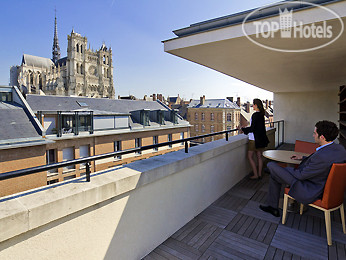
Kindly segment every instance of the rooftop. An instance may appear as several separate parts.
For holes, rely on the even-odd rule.
[[[165,109],[164,105],[154,101],[128,100],[117,100],[102,98],[73,97],[61,96],[51,96],[31,95],[27,95],[27,101],[34,112],[39,111],[76,111],[82,108],[87,108],[91,110],[104,111],[127,114],[131,111],[146,109],[155,110]],[[84,104],[82,106],[78,104]]]
[[[30,121],[23,108],[18,105],[14,103],[0,102],[0,123],[1,121],[0,141],[3,140],[22,138],[36,138],[40,136],[35,129],[33,125]]]
[[[192,100],[188,106],[188,108],[223,108],[236,109],[240,109],[240,107],[236,104],[235,103],[230,101],[227,99],[206,99],[203,105],[201,105],[200,100]]]

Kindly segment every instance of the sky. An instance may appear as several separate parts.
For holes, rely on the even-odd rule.
[[[179,95],[186,100],[197,99],[204,94],[208,98],[242,97],[242,101],[250,101],[256,97],[263,99],[273,99],[272,93],[258,88],[205,67],[164,52],[162,41],[176,37],[172,31],[178,29],[187,27],[191,24],[259,7],[275,2],[266,0],[149,0],[21,0],[11,1],[1,0],[2,15],[0,17],[0,85],[9,85],[10,66],[20,65],[23,53],[42,57],[51,58],[54,30],[54,17],[56,8],[59,43],[62,57],[67,56],[67,36],[73,30],[88,38],[88,43],[94,50],[99,49],[103,42],[113,50],[113,72],[115,91],[116,96],[134,95],[139,98],[156,93],[161,93],[166,97]]]

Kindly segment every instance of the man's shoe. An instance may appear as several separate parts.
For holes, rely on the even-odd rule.
[[[276,217],[280,217],[280,215],[279,210],[270,206],[265,206],[261,205],[259,206],[261,210],[271,214]]]

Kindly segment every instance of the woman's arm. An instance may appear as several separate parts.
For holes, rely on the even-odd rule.
[[[259,113],[257,112],[256,112],[252,115],[251,120],[251,125],[249,127],[241,128],[241,129],[246,135],[251,132],[254,132],[258,123],[259,117],[258,118]]]

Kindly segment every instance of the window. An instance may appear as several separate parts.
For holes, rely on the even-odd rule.
[[[205,119],[205,113],[201,113],[201,120],[204,121]]]
[[[227,126],[227,129],[228,131],[233,129],[232,128],[231,126]]]
[[[143,124],[143,126],[149,126],[149,111],[145,110],[141,110],[140,112],[141,124]]]
[[[197,124],[195,126],[195,132],[198,132],[199,130],[199,128]]]
[[[198,114],[199,113],[195,112],[195,120],[198,120]]]
[[[184,132],[181,132],[180,135],[180,139],[184,139]],[[184,142],[182,142],[181,145],[184,145]]]
[[[80,116],[79,117],[79,130],[82,131],[89,131],[91,127],[91,116],[82,115]]]
[[[227,121],[230,122],[232,121],[232,117],[231,113],[227,113]]]
[[[71,115],[62,115],[62,124],[63,132],[66,133],[72,133],[73,131],[73,129],[75,125],[74,124],[73,116]]]
[[[122,149],[121,141],[114,141],[114,152],[121,151]],[[116,159],[120,159],[123,157],[120,155],[113,157]]]
[[[80,48],[80,52],[83,53],[83,45],[81,45]]]
[[[80,45],[76,44],[76,52],[79,52],[79,46]]]
[[[80,158],[89,157],[90,155],[89,149],[89,145],[83,145],[85,146],[80,146],[79,150],[80,152]],[[86,167],[86,163],[82,163],[80,168],[82,168]]]
[[[0,102],[12,102],[12,93],[10,92],[0,92]]]
[[[168,142],[171,142],[172,140],[172,134],[168,134]],[[172,148],[172,144],[170,144],[169,147]]]
[[[158,136],[153,136],[153,144],[158,144]],[[153,149],[154,151],[158,151],[158,147],[154,147]]]
[[[80,73],[83,74],[84,74],[84,72],[83,65],[81,65],[80,69]]]
[[[202,132],[205,132],[205,126],[206,125],[202,124],[201,129]]]
[[[76,64],[77,74],[79,74],[79,68],[80,68],[78,63]]]
[[[210,128],[210,132],[213,133],[214,133],[214,125],[211,125]]]
[[[136,138],[135,141],[135,148],[138,148],[142,146],[142,142],[141,138]],[[136,154],[138,154],[138,155],[142,153],[141,151],[137,151]]]
[[[54,180],[47,181],[47,185],[53,184],[58,182],[58,179],[52,179]]]
[[[164,115],[164,111],[161,110],[157,110],[157,121],[160,125],[164,125],[165,124]]]
[[[63,161],[67,161],[75,159],[74,158],[74,147],[67,147],[69,148],[64,148],[63,151]],[[62,169],[65,171],[70,169],[74,169],[75,168],[74,165],[69,165],[71,166],[67,166]]]
[[[214,121],[214,113],[210,113],[210,120],[213,121]]]
[[[47,165],[51,164],[56,163],[56,150],[54,149],[50,149],[46,151],[46,163]],[[49,173],[53,173],[58,172],[58,169],[56,168],[54,169],[48,170]]]
[[[106,58],[107,57],[103,56],[103,64],[106,64]]]

